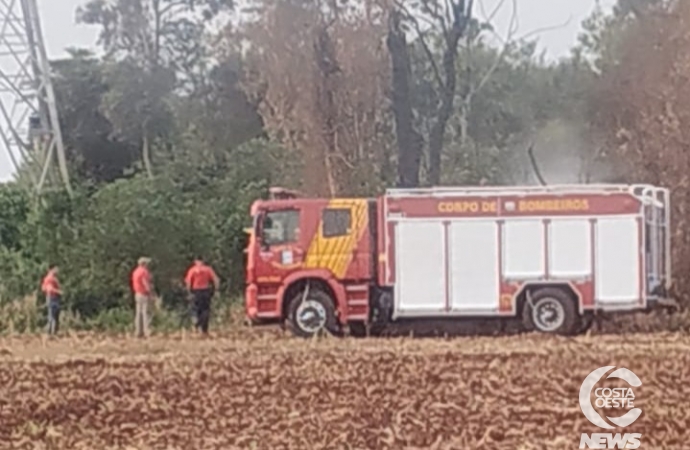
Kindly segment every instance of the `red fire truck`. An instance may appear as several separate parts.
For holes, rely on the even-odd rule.
[[[338,335],[347,329],[354,334],[363,334],[399,320],[442,319],[474,317],[512,317],[521,320],[526,328],[546,333],[573,334],[586,331],[596,313],[647,310],[666,303],[671,281],[670,236],[670,194],[667,189],[644,185],[575,185],[538,187],[392,189],[375,199],[329,199],[307,198],[288,191],[276,191],[273,199],[256,201],[251,208],[254,222],[248,245],[246,317],[253,323],[283,321],[295,335],[307,337],[325,331]]]

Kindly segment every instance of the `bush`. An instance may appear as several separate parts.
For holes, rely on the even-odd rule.
[[[97,188],[81,188],[71,200],[62,192],[47,193],[37,204],[15,187],[6,184],[0,190],[0,222],[0,305],[16,310],[16,300],[37,296],[42,277],[51,263],[58,264],[64,292],[63,311],[72,311],[77,319],[75,325],[80,328],[124,330],[131,320],[132,306],[129,277],[138,257],[145,255],[152,258],[152,271],[157,292],[163,299],[166,311],[157,317],[157,324],[166,327],[179,326],[180,309],[186,302],[182,279],[194,256],[201,255],[215,268],[222,281],[221,292],[223,297],[237,295],[242,289],[244,258],[243,250],[247,239],[243,229],[250,224],[249,209],[251,202],[266,193],[269,183],[265,167],[270,152],[253,143],[234,152],[233,162],[190,168],[188,164],[170,163],[162,174],[153,180],[141,177],[121,179]],[[40,321],[26,311],[19,316],[13,311],[14,330],[35,331]]]

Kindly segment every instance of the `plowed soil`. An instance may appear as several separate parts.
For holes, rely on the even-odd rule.
[[[578,449],[581,433],[609,432],[589,423],[578,407],[578,393],[583,379],[596,368],[606,365],[627,367],[637,374],[644,384],[634,389],[635,403],[644,413],[634,424],[618,432],[641,433],[642,448],[690,449],[690,336],[650,334],[582,337],[571,339],[540,336],[483,337],[446,339],[297,340],[274,333],[249,333],[201,339],[177,335],[141,341],[123,337],[74,336],[51,341],[34,338],[0,340],[0,448],[105,449],[417,449]]]

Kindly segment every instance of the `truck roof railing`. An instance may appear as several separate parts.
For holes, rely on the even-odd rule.
[[[646,192],[664,190],[655,186],[644,184],[637,185],[615,184],[565,184],[561,185],[539,186],[496,186],[486,187],[482,186],[474,187],[441,187],[398,189],[387,189],[386,196],[393,197],[426,196],[484,196],[507,195],[542,194],[605,193],[628,193],[639,196]]]

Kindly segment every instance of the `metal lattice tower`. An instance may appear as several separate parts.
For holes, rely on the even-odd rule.
[[[20,159],[29,163],[29,171],[37,193],[41,193],[53,161],[57,159],[59,170],[67,191],[72,194],[57,108],[36,0],[0,0],[0,143],[5,149],[16,170],[20,167]]]

